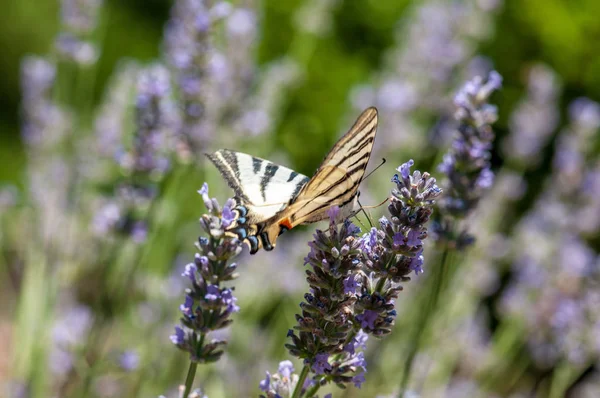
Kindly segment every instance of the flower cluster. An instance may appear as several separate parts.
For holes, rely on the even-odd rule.
[[[294,328],[299,332],[289,331],[288,336],[292,338],[292,343],[286,345],[291,354],[303,359],[312,366],[316,374],[323,374],[326,369],[331,370],[331,366],[325,366],[328,356],[342,352],[344,345],[353,333],[353,307],[356,300],[355,292],[357,287],[355,277],[361,266],[360,240],[357,236],[359,229],[349,221],[344,222],[338,229],[336,218],[339,212],[339,207],[334,207],[329,210],[330,221],[328,233],[317,229],[313,241],[309,243],[311,250],[305,260],[305,264],[309,264],[312,269],[306,272],[311,291],[304,296],[305,300],[301,305],[303,315],[297,315],[298,325]]]
[[[391,179],[397,186],[392,192],[388,208],[391,218],[382,217],[379,221],[380,229],[373,228],[362,238],[362,249],[365,273],[362,277],[361,286],[361,293],[356,304],[357,319],[364,331],[380,337],[389,334],[396,316],[394,302],[403,287],[398,283],[410,280],[408,276],[412,271],[416,274],[422,272],[423,258],[423,240],[427,238],[427,230],[424,225],[429,221],[435,201],[441,194],[441,190],[436,184],[436,180],[426,172],[414,171],[411,176],[410,167],[415,163],[411,160],[398,168],[399,173]]]
[[[357,238],[360,230],[347,219],[339,228],[336,222],[340,208],[334,207],[329,210],[330,223],[327,232],[318,230],[309,244],[311,250],[304,262],[313,268],[306,272],[311,291],[305,295],[305,302],[301,303],[302,314],[297,316],[298,326],[287,334],[293,342],[286,345],[292,355],[302,358],[314,375],[303,388],[307,391],[307,396],[311,396],[322,385],[332,381],[342,388],[352,382],[359,388],[364,381],[366,366],[363,351],[368,333],[380,338],[390,333],[396,314],[394,307],[395,300],[402,289],[400,283],[409,280],[407,274],[422,272],[423,256],[423,241],[428,235],[424,226],[431,216],[433,206],[441,191],[429,174],[416,171],[411,175],[410,167],[415,163],[411,160],[398,168],[399,172],[392,179],[396,186],[391,195],[389,209],[391,220],[384,217],[380,220],[381,229],[373,228],[361,238]]]
[[[439,240],[449,245],[461,248],[467,246],[474,241],[464,230],[457,234],[450,225],[452,219],[462,220],[474,209],[482,196],[492,185],[494,176],[490,164],[492,143],[494,135],[491,125],[497,118],[497,108],[487,102],[491,94],[496,90],[500,88],[502,79],[498,73],[493,71],[489,75],[487,81],[478,76],[465,84],[461,90],[456,94],[454,102],[457,107],[455,117],[458,122],[456,133],[451,149],[444,157],[438,169],[446,175],[445,188],[446,193],[440,201],[439,206],[440,211],[434,225],[434,230]]]
[[[315,362],[311,368],[315,375],[312,379],[304,379],[301,388],[309,397],[319,397],[313,393],[322,385],[326,384],[328,379],[320,376],[327,373],[329,379],[341,388],[351,383],[360,388],[365,379],[366,363],[364,356],[368,335],[361,330],[348,343],[344,345],[342,351],[334,355],[329,355],[325,353],[318,354]],[[267,370],[265,379],[260,382],[259,389],[267,394],[260,398],[276,398],[291,397],[297,388],[300,380],[298,375],[294,373],[294,368],[291,361],[280,361],[278,372],[272,375]],[[330,398],[332,394],[326,394],[324,398]]]
[[[286,360],[279,363],[278,372],[272,375],[267,371],[266,373],[266,377],[259,385],[260,390],[266,393],[266,398],[286,397],[290,397],[295,389],[299,379],[298,375],[293,373],[295,370],[291,361]],[[265,398],[265,396],[261,394],[260,398]]]
[[[209,198],[206,182],[199,192],[202,196],[206,207],[209,213],[202,216],[200,224],[209,237],[200,237],[197,246],[200,252],[195,255],[194,262],[187,265],[182,276],[188,278],[191,283],[191,288],[186,289],[186,297],[184,302],[180,307],[181,315],[181,325],[175,326],[175,334],[171,336],[171,341],[179,348],[189,353],[192,361],[202,363],[217,361],[224,352],[219,348],[227,342],[215,339],[209,342],[205,341],[206,334],[224,328],[232,322],[230,318],[231,314],[239,311],[232,289],[221,285],[225,282],[230,281],[236,278],[236,263],[228,262],[242,251],[242,246],[238,239],[225,233],[225,229],[233,220],[233,214],[231,210],[232,201],[230,200],[221,208],[215,198]]]

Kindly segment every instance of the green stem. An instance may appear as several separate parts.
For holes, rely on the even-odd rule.
[[[321,386],[322,385],[318,382],[317,382],[309,389],[307,391],[305,395],[305,398],[309,398],[314,397]]]
[[[300,398],[302,389],[305,381],[307,377],[310,370],[310,369],[309,365],[304,365],[297,384],[292,396],[292,398]],[[307,395],[308,398],[311,395]]]
[[[581,374],[581,370],[575,367],[566,360],[556,366],[552,374],[549,396],[551,398],[557,398],[566,396],[566,392],[576,378]]]
[[[191,391],[197,367],[197,363],[191,360],[187,375],[185,385],[185,389],[182,398],[187,398]]]
[[[413,332],[410,341],[410,350],[407,356],[400,385],[400,392],[405,391],[411,374],[414,359],[418,351],[427,327],[437,306],[440,297],[448,274],[446,269],[450,251],[446,246],[442,255],[440,266],[435,271],[433,284],[433,294],[431,295],[426,309],[419,318],[416,327],[413,328]]]

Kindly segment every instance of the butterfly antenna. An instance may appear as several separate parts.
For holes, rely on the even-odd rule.
[[[357,203],[358,203],[360,207],[360,211],[362,211],[365,215],[372,229],[373,225],[371,218],[367,212],[366,212],[364,207],[360,202],[359,198],[358,197],[360,196],[360,192],[359,191],[357,199]]]
[[[382,166],[386,163],[386,159],[384,158],[382,158],[382,162],[371,171],[362,179],[363,181],[365,180]]]
[[[386,203],[389,199],[390,198],[387,198],[379,204],[378,205],[364,206],[361,205],[361,207],[363,210],[366,209],[370,209],[379,207]]]

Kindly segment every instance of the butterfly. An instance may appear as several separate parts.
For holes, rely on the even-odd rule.
[[[320,221],[328,218],[328,211],[333,205],[341,208],[335,220],[341,221],[355,214],[358,210],[358,188],[366,169],[374,143],[378,120],[377,108],[371,107],[362,112],[350,130],[342,136],[330,151],[312,178],[303,175],[286,167],[247,154],[226,149],[222,149],[206,155],[217,168],[235,194],[233,212],[235,221],[227,228],[227,232],[233,233],[249,247],[251,254],[255,254],[261,247],[270,252],[275,246],[277,237],[286,231],[298,225]]]

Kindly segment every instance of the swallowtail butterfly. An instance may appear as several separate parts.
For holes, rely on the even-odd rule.
[[[320,221],[328,218],[327,211],[336,204],[341,209],[338,216],[339,222],[353,215],[358,211],[357,194],[359,185],[363,177],[371,154],[377,127],[378,117],[376,108],[372,107],[363,111],[349,131],[332,148],[312,178],[305,176],[290,169],[250,155],[225,149],[206,155],[213,162],[235,193],[235,202],[234,209],[235,221],[228,227],[228,231],[236,235],[249,246],[251,255],[255,253],[262,247],[266,250],[272,250],[275,246],[277,237],[282,233],[298,225]]]

